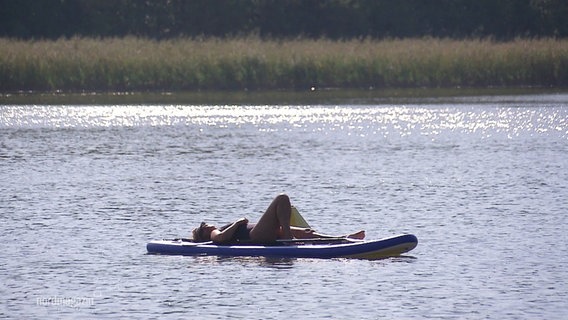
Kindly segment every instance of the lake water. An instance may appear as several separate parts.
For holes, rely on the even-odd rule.
[[[422,99],[407,103],[254,106],[210,105],[0,105],[0,317],[12,318],[211,319],[219,318],[264,319],[310,318],[355,319],[564,319],[568,311],[568,165],[568,94],[547,95],[460,97],[442,100]],[[163,256],[145,254],[148,240],[185,236],[202,220],[223,224],[247,215],[253,222],[279,192],[286,192],[312,226],[321,231],[340,234],[365,228],[368,238],[374,239],[409,232],[419,237],[418,247],[405,256],[373,261],[337,259],[333,260]]]

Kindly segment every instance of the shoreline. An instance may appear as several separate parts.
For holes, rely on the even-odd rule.
[[[160,105],[173,104],[208,105],[261,105],[265,104],[278,105],[294,104],[301,105],[318,104],[322,105],[345,104],[371,104],[380,103],[401,104],[410,103],[417,104],[435,102],[451,102],[465,98],[487,96],[489,100],[501,97],[537,95],[563,95],[568,94],[568,87],[491,87],[489,88],[395,88],[366,90],[362,89],[342,89],[290,90],[241,91],[186,91],[168,92],[164,91],[126,92],[24,92],[0,93],[0,105],[90,105],[123,104],[143,105],[154,104]]]

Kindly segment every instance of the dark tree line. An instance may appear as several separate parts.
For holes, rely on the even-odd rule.
[[[28,39],[54,39],[73,36],[94,37],[120,37],[130,35],[159,39],[204,36],[229,37],[253,34],[273,38],[292,38],[297,37],[316,38],[325,37],[335,39],[359,37],[386,38],[419,37],[430,36],[434,37],[467,38],[490,37],[500,40],[506,40],[518,37],[568,37],[568,1],[564,0],[334,0],[0,0],[0,37]]]

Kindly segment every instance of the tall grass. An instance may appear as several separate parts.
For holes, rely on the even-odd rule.
[[[98,39],[76,38],[53,41],[23,41],[0,38],[0,91],[29,90],[157,90],[244,89],[283,89],[319,87],[363,88],[374,87],[434,87],[539,86],[568,86],[568,40],[541,39],[537,40],[519,40],[503,43],[486,40],[410,39],[404,40],[307,40],[265,41],[254,37],[224,40],[218,39],[181,39],[158,41],[130,37],[119,39]]]

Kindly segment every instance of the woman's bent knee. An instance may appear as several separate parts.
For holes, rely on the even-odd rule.
[[[290,199],[288,195],[284,193],[277,195],[275,199],[275,200],[279,202],[285,202],[290,203]]]

